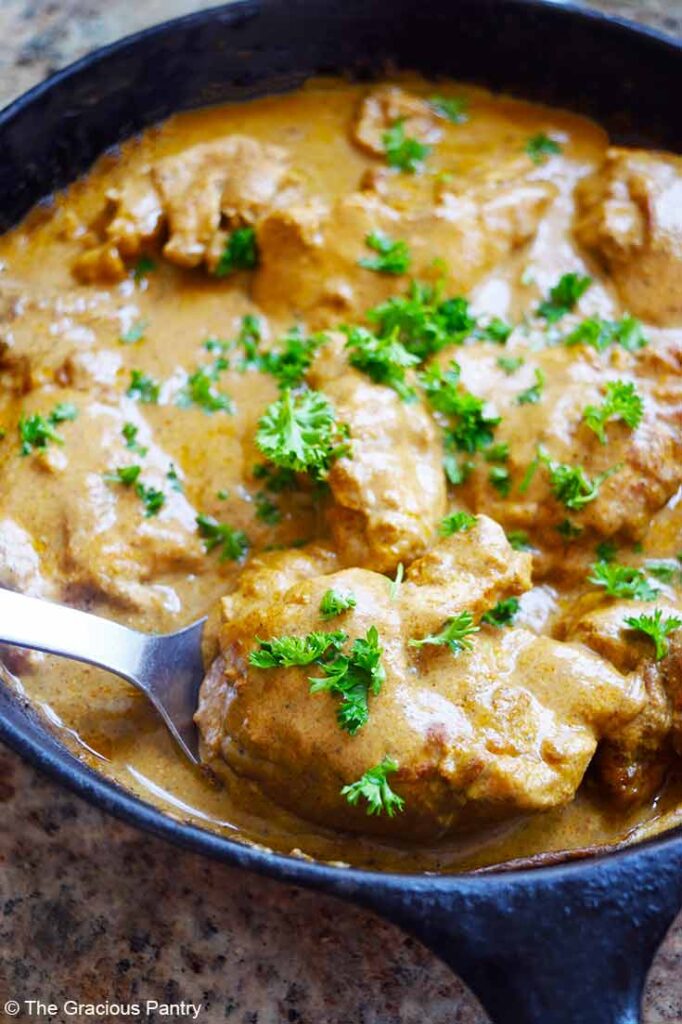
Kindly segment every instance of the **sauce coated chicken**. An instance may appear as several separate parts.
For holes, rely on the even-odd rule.
[[[81,757],[174,814],[241,839],[324,859],[400,869],[454,870],[640,838],[680,821],[682,646],[682,158],[610,146],[600,128],[578,117],[468,88],[407,78],[371,87],[319,81],[294,94],[181,115],[102,159],[91,174],[0,240],[0,450],[4,481],[0,511],[0,585],[95,611],[148,631],[169,631],[208,613],[206,672],[196,717],[205,767],[186,765],[139,694],[101,672],[9,650],[5,680],[28,694]]]

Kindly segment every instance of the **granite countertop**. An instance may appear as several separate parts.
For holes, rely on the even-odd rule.
[[[390,924],[332,899],[247,874],[177,850],[111,819],[45,779],[10,752],[0,748],[0,1008],[7,999],[122,1003],[150,1001],[201,1004],[201,1022],[233,1021],[242,1024],[485,1024],[488,1019],[466,988],[425,949]],[[51,72],[97,46],[156,21],[207,6],[189,0],[0,0],[0,106]],[[646,989],[644,1024],[682,1022],[682,914],[656,957]],[[682,35],[682,0],[602,0],[591,5]],[[0,1020],[85,1020],[93,1017],[29,1014],[1,1016]],[[163,1020],[156,1011],[143,1019]]]

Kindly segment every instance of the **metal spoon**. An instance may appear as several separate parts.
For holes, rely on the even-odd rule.
[[[204,675],[201,641],[205,618],[177,632],[163,635],[148,635],[91,614],[0,588],[0,642],[53,654],[98,666],[118,675],[130,682],[152,702],[185,755],[195,764],[199,763],[197,731],[193,719],[197,704],[199,686]]]

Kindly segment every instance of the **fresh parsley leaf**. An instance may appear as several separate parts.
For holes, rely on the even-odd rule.
[[[157,514],[166,502],[166,496],[162,491],[150,486],[145,485],[141,482],[137,482],[135,486],[135,492],[142,502],[145,510],[145,517],[149,518]]]
[[[160,385],[150,376],[134,368],[131,372],[130,384],[125,394],[129,397],[134,398],[145,404],[157,404],[159,399],[160,391]]]
[[[452,452],[448,450],[443,457],[443,469],[448,480],[453,486],[457,486],[465,482],[469,477],[475,468],[473,462],[469,460],[461,460]]]
[[[303,636],[288,635],[268,640],[258,640],[258,647],[249,654],[249,664],[258,668],[265,669],[284,667],[306,666],[318,661],[330,651],[334,653],[339,651],[349,637],[345,632],[339,630],[331,632],[316,631]]]
[[[137,442],[137,436],[139,431],[139,427],[130,422],[126,422],[123,427],[121,432],[124,439],[126,448],[135,453],[143,457],[147,454],[148,449]]]
[[[377,253],[377,257],[366,257],[359,260],[359,265],[363,268],[389,275],[401,275],[408,272],[411,261],[411,255],[406,242],[402,240],[393,241],[380,233],[375,231],[368,234],[365,239],[366,245]]]
[[[382,139],[387,162],[389,166],[410,173],[414,173],[420,169],[423,162],[428,156],[431,150],[430,146],[420,143],[417,139],[406,136],[404,119],[399,119],[383,134]]]
[[[529,138],[525,147],[525,151],[534,163],[538,165],[543,164],[550,155],[555,155],[561,153],[561,148],[560,144],[545,133],[541,132]]]
[[[206,413],[224,412],[230,414],[234,413],[234,404],[229,396],[223,392],[219,391],[216,385],[221,367],[214,366],[201,366],[188,377],[185,385],[179,394],[175,404],[182,408],[186,408],[194,404],[198,406]]]
[[[656,661],[660,661],[668,654],[669,648],[668,637],[682,626],[682,619],[675,616],[670,616],[664,620],[662,610],[658,608],[651,616],[643,615],[636,617],[626,617],[624,623],[633,630],[640,632],[649,637],[655,645],[655,655]]]
[[[242,558],[248,549],[249,543],[247,536],[243,531],[233,528],[229,524],[219,523],[214,517],[201,514],[196,517],[196,522],[199,534],[203,539],[206,552],[210,554],[216,547],[221,549],[220,561],[231,560],[237,561]]]
[[[359,780],[343,787],[341,793],[352,806],[356,805],[362,799],[366,802],[367,806],[366,810],[368,815],[378,815],[384,812],[390,817],[403,810],[404,806],[404,800],[392,790],[387,780],[388,775],[398,770],[398,764],[391,756],[385,756],[381,763],[366,771]]]
[[[259,255],[256,234],[253,227],[241,227],[232,232],[226,241],[224,249],[214,271],[215,276],[220,278],[225,277],[238,270],[251,270],[257,267],[259,262]]]
[[[495,607],[486,612],[481,618],[481,622],[500,628],[511,625],[519,610],[519,600],[515,597],[509,597],[498,602]]]
[[[175,466],[172,462],[166,473],[166,478],[168,481],[171,489],[177,492],[182,493],[184,489],[183,484]]]
[[[296,473],[292,470],[274,466],[267,463],[261,463],[254,466],[252,470],[253,477],[257,480],[262,480],[266,491],[277,494],[290,490],[295,490],[297,486]]]
[[[429,103],[433,110],[440,116],[445,118],[454,124],[460,124],[465,123],[468,119],[468,111],[469,103],[467,99],[462,97],[446,97],[439,95],[434,95],[429,98]]]
[[[21,416],[18,423],[18,432],[21,443],[20,454],[25,457],[35,450],[43,450],[47,448],[50,442],[62,445],[65,441],[55,428],[61,423],[75,420],[78,414],[76,406],[71,403],[62,402],[57,404],[51,413],[46,416],[39,414],[33,414],[27,417]]]
[[[634,383],[617,380],[606,384],[604,402],[599,406],[587,405],[583,413],[583,420],[590,429],[596,433],[601,443],[606,444],[606,424],[613,419],[620,419],[633,430],[637,428],[641,422],[644,412],[643,400],[637,392]]]
[[[613,344],[618,344],[628,351],[635,352],[649,344],[644,336],[641,322],[628,314],[618,321],[610,321],[597,317],[587,318],[574,328],[564,339],[566,345],[570,347],[581,344],[587,345],[593,348],[598,352],[603,352]]]
[[[500,422],[500,418],[489,415],[486,411],[484,401],[459,386],[460,366],[453,360],[445,372],[439,365],[431,365],[420,377],[420,381],[430,405],[439,412],[448,417],[450,423],[446,435],[446,443],[450,443],[457,449],[471,453],[484,449],[492,443],[494,430]]]
[[[473,617],[469,611],[463,611],[447,621],[440,633],[420,639],[409,639],[409,645],[420,648],[426,645],[444,645],[449,647],[453,654],[474,649],[471,637],[479,631],[480,627],[474,625]]]
[[[641,569],[613,562],[599,561],[591,565],[591,573],[588,577],[588,581],[594,585],[603,588],[608,595],[612,597],[644,601],[654,600],[659,593],[658,589],[652,587]]]
[[[279,399],[268,407],[258,424],[256,443],[260,451],[272,462],[281,467],[298,472],[306,472],[315,480],[325,480],[333,461],[350,453],[350,447],[346,441],[348,434],[347,427],[337,423],[332,405],[323,393],[311,389],[294,395],[289,389],[285,389]]]
[[[518,551],[529,551],[533,550],[532,545],[527,534],[523,531],[508,531],[507,538],[512,548]]]
[[[135,283],[139,284],[147,275],[156,270],[157,266],[156,262],[151,258],[147,256],[141,256],[133,270],[133,276]]]
[[[368,629],[365,638],[356,638],[353,642],[349,654],[337,653],[332,660],[320,662],[325,676],[310,679],[310,693],[326,692],[341,698],[337,713],[337,720],[340,727],[351,735],[355,735],[367,722],[369,715],[369,694],[378,695],[385,679],[385,670],[381,661],[382,650],[376,626]]]
[[[480,340],[487,340],[499,345],[505,345],[514,328],[498,317],[493,317],[487,325],[477,327],[474,333],[475,337]]]
[[[500,443],[493,444],[486,449],[484,457],[486,461],[490,463],[499,462],[507,462],[509,458],[510,450],[508,442],[498,442]]]
[[[124,486],[132,486],[137,480],[140,475],[142,467],[138,464],[134,464],[123,467],[118,467],[113,471],[104,473],[103,478],[110,483],[121,484]]]
[[[583,527],[573,523],[567,518],[555,527],[557,533],[568,541],[574,540],[583,533]]]
[[[497,364],[507,375],[511,375],[517,371],[524,364],[525,360],[521,357],[499,357],[497,360]]]
[[[449,537],[459,532],[467,532],[473,528],[477,521],[477,516],[465,511],[460,510],[450,513],[443,518],[439,526],[439,531],[443,537]]]
[[[325,592],[322,598],[320,605],[320,612],[322,619],[327,620],[336,617],[351,609],[355,608],[357,603],[355,595],[350,591],[343,593],[335,589],[330,589]]]
[[[606,541],[599,543],[596,547],[596,552],[599,562],[610,563],[614,561],[617,552],[617,548],[613,543]]]
[[[276,378],[281,389],[298,386],[302,381],[309,368],[318,349],[327,342],[327,336],[321,333],[306,337],[299,328],[295,327],[286,334],[280,343],[279,348],[264,353],[260,356],[259,367],[262,371],[270,374]]]
[[[148,321],[144,320],[141,320],[134,322],[128,330],[121,334],[120,338],[120,342],[124,344],[135,344],[144,338],[148,325]]]
[[[646,571],[657,579],[666,584],[672,584],[678,577],[680,571],[679,566],[676,562],[672,561],[646,561]]]
[[[618,465],[590,479],[582,466],[573,466],[552,460],[544,448],[540,447],[536,458],[529,468],[520,487],[522,494],[526,491],[539,464],[544,464],[548,470],[550,487],[556,498],[569,509],[579,511],[598,497],[600,488],[604,481],[620,469]]]
[[[567,273],[562,276],[557,283],[550,289],[549,298],[540,303],[537,309],[537,315],[545,319],[550,324],[556,323],[575,308],[579,300],[591,285],[592,281],[590,277],[574,273]]]
[[[381,337],[394,337],[411,353],[421,361],[438,352],[447,346],[461,344],[476,329],[476,320],[471,316],[468,301],[461,296],[443,300],[439,288],[412,281],[407,294],[391,297],[384,303],[368,311],[367,319],[377,325],[377,334]]]
[[[385,337],[380,337],[363,327],[343,327],[347,338],[346,347],[350,352],[349,361],[351,365],[365,373],[376,383],[392,387],[403,401],[409,402],[416,398],[416,390],[406,382],[406,372],[419,363],[419,358],[408,351],[397,338],[397,332]]]
[[[260,491],[255,494],[253,499],[256,511],[256,518],[264,522],[268,525],[275,525],[281,521],[282,516],[279,508],[268,496],[265,491]]]
[[[545,376],[543,372],[540,368],[536,368],[534,372],[534,377],[535,383],[517,395],[516,401],[517,405],[536,404],[541,400],[543,390],[545,383]]]
[[[509,471],[506,467],[498,466],[494,466],[489,471],[488,477],[489,481],[502,497],[506,497],[510,493],[511,487],[511,477]]]

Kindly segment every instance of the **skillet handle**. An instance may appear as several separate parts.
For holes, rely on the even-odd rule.
[[[682,854],[680,840],[669,840],[589,861],[517,872],[410,881],[368,896],[373,908],[416,936],[464,979],[497,1024],[637,1024],[645,979],[654,955],[682,901]]]

